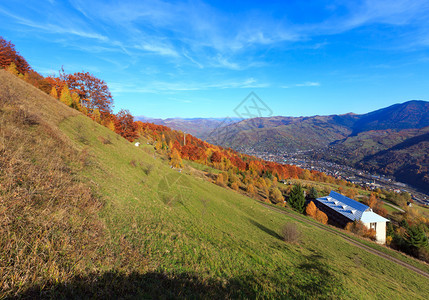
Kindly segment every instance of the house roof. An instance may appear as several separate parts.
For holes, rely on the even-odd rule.
[[[331,190],[329,196],[319,198],[315,199],[320,202],[341,214],[349,219],[353,221],[360,220],[365,223],[372,222],[377,222],[388,221],[388,220],[374,213],[370,207]]]
[[[388,222],[389,220],[371,211],[368,211],[363,213],[361,218],[360,220],[364,223],[382,222]]]

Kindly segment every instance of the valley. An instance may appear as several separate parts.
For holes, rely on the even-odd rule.
[[[365,184],[374,179],[374,176],[384,176],[391,180],[383,183],[389,188],[395,189],[404,184],[417,195],[418,193],[429,194],[429,102],[413,100],[360,115],[350,113],[341,115],[302,117],[273,117],[246,119],[232,124],[219,124],[213,130],[213,125],[205,130],[211,134],[201,134],[199,137],[224,147],[230,147],[235,150],[264,158],[274,157],[273,161],[285,163],[301,161],[306,163],[297,163],[308,169],[320,170],[334,176],[341,174],[342,178],[350,178],[355,181],[364,174],[370,174],[359,180],[359,184]],[[202,119],[194,119],[200,129],[206,127]],[[181,123],[177,123],[177,129],[186,130],[186,126],[182,127]],[[424,199],[425,195],[419,194],[419,199]],[[392,180],[400,184],[391,184]]]
[[[422,205],[429,205],[429,196],[426,192],[402,182],[395,181],[395,177],[371,173],[362,169],[357,169],[347,165],[342,165],[336,162],[310,159],[315,156],[314,152],[330,151],[328,147],[325,151],[321,149],[317,150],[298,151],[294,153],[282,153],[274,154],[254,152],[252,151],[246,152],[246,154],[253,155],[262,159],[275,162],[292,165],[309,170],[315,170],[340,179],[344,179],[363,188],[367,188],[373,190],[380,188],[391,191],[399,192],[404,191],[408,192],[413,196],[413,200]]]

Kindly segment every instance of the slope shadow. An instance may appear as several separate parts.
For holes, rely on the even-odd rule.
[[[258,228],[268,234],[275,238],[282,240],[282,238],[279,234],[272,230],[259,223],[252,219],[249,219],[250,223],[251,223]]]
[[[126,274],[119,272],[108,272],[101,274],[96,273],[85,276],[77,276],[68,282],[60,283],[50,282],[46,284],[36,285],[14,296],[5,299],[164,299],[199,298],[219,299],[242,298],[256,298],[257,294],[252,287],[254,283],[250,278],[243,278],[231,279],[227,283],[213,279],[209,279],[203,280],[193,274],[185,273],[175,275],[153,272],[142,274],[135,272],[130,274]]]
[[[316,298],[324,298],[328,295],[341,295],[341,298],[348,298],[349,296],[344,288],[343,284],[341,280],[335,276],[335,272],[325,263],[323,262],[324,258],[323,256],[313,251],[315,253],[305,256],[306,261],[299,264],[299,268],[306,274],[305,278],[306,278],[305,282],[297,284],[298,289],[307,291],[308,295],[312,295]]]

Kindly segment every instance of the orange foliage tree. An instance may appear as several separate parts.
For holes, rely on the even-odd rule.
[[[10,42],[11,41],[7,41],[2,37],[0,35],[0,66],[4,68],[10,67],[9,66],[13,63],[15,64],[16,68],[19,73],[24,74],[31,70],[31,68],[27,61],[15,50],[15,45]]]
[[[123,110],[123,109],[116,115],[115,122],[115,132],[119,134],[128,140],[131,141],[138,137],[136,124],[134,122],[134,118],[128,110]]]
[[[328,218],[326,214],[318,209],[317,208],[315,219],[323,224],[327,224],[328,222]]]
[[[316,215],[317,208],[313,202],[312,200],[307,206],[306,209],[306,215],[310,216],[315,219]]]
[[[72,74],[65,74],[63,70],[60,74],[61,79],[66,82],[72,92],[74,92],[78,94],[81,100],[81,105],[85,106],[91,114],[93,110],[98,109],[101,115],[105,115],[112,112],[113,98],[105,82],[99,79],[88,72],[79,72]]]

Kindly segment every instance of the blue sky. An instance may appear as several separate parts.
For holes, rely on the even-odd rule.
[[[252,90],[273,111],[273,115],[300,116],[366,112],[400,102],[415,99],[429,100],[429,0],[363,1],[126,1],[71,0],[67,1],[21,1],[9,0],[0,2],[0,35],[14,43],[17,49],[37,71],[45,75],[56,73],[62,66],[69,73],[85,70],[106,81],[114,97],[116,111],[125,107],[135,115],[144,115],[150,117],[235,117],[234,109]]]

